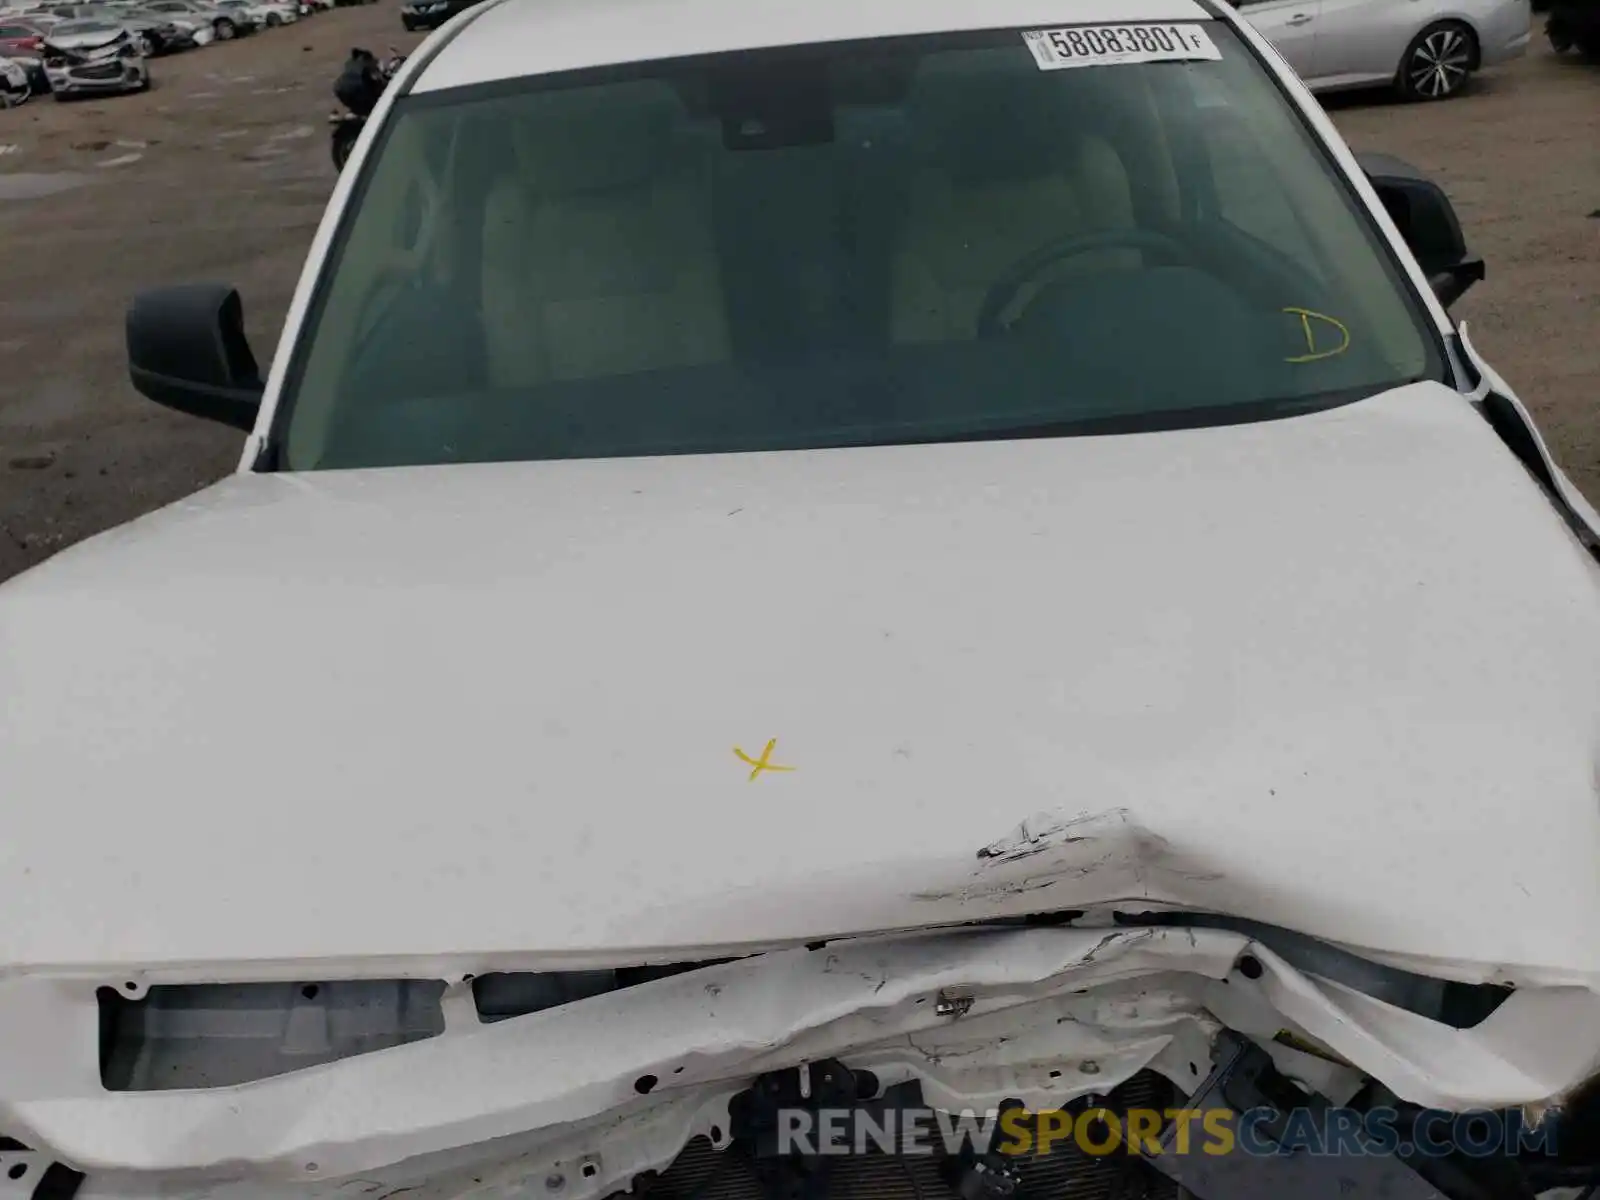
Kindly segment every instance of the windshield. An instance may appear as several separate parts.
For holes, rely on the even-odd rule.
[[[351,201],[286,379],[273,436],[278,465],[290,469],[779,449],[1130,430],[1263,419],[1321,408],[1443,372],[1436,336],[1363,211],[1262,66],[1223,23],[1203,22],[895,39],[710,56],[426,93],[400,98]]]
[[[118,25],[99,19],[67,20],[55,26],[53,32],[55,36],[85,33],[117,32],[121,29]]]

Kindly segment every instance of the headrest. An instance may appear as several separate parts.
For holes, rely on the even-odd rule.
[[[554,90],[524,98],[510,113],[510,133],[521,180],[531,194],[550,197],[640,185],[665,167],[673,151],[673,127],[683,116],[682,104],[669,85],[656,81],[636,81],[593,87]]]
[[[1069,114],[1077,87],[1059,76],[1092,72],[1038,72],[1020,41],[1016,47],[929,55],[917,70],[908,100],[912,123],[924,155],[940,170],[958,181],[981,182],[1034,178],[1060,170],[1074,139]]]

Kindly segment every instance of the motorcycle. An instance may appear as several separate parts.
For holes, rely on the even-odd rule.
[[[353,49],[333,88],[334,94],[347,111],[336,111],[329,116],[332,160],[337,170],[342,169],[367,120],[388,84],[398,72],[405,61],[405,57],[391,46],[389,57],[381,61],[369,51],[359,48]]]

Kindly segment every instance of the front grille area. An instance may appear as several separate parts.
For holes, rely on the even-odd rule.
[[[108,1091],[144,1091],[233,1086],[436,1036],[443,1032],[443,982],[421,980],[371,980],[339,982],[153,986],[142,998],[128,998],[109,988],[98,989],[101,1078]]]
[[[113,986],[99,989],[101,1079],[109,1091],[135,1091],[231,1086],[437,1036],[445,1029],[441,1003],[446,984],[438,980],[355,980],[153,986],[143,996],[129,997]],[[480,1020],[492,1023],[549,1009],[707,965],[686,963],[598,971],[555,973],[490,973],[471,982]],[[119,77],[123,68],[120,60],[72,69],[73,79]]]
[[[123,66],[120,60],[113,59],[105,62],[79,66],[72,69],[71,73],[74,78],[85,81],[108,81],[120,79],[123,74]]]
[[[1104,1156],[1088,1155],[1071,1142],[1062,1141],[1044,1155],[1023,1155],[1014,1159],[1021,1180],[1013,1200],[1178,1200],[1179,1187],[1141,1161],[1121,1152]],[[630,1200],[640,1200],[643,1192],[653,1200],[778,1200],[765,1192],[756,1174],[749,1148],[736,1140],[720,1151],[706,1137],[693,1138],[668,1169],[655,1179],[637,1179]],[[825,1188],[826,1200],[962,1200],[948,1179],[942,1154],[891,1155],[871,1150],[865,1154],[835,1159]],[[1103,1107],[1121,1115],[1131,1108],[1165,1109],[1179,1105],[1181,1099],[1171,1083],[1153,1071],[1140,1072],[1101,1101]],[[629,1193],[620,1193],[610,1200],[622,1200]]]

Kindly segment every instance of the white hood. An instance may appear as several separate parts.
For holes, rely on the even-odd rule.
[[[1460,396],[1429,383],[1307,418],[1161,434],[788,453],[243,476],[71,550],[0,589],[0,786],[12,806],[0,852],[0,965],[101,969],[276,961],[421,959],[484,967],[739,947],[1095,905],[1178,905],[1289,926],[1385,960],[1467,979],[1600,982],[1600,804],[1600,590],[1595,569],[1523,470]],[[749,770],[770,738],[781,773]]]
[[[110,57],[119,46],[129,39],[128,28],[119,25],[116,29],[87,31],[53,34],[46,32],[45,44],[58,50],[73,53],[92,59]]]

